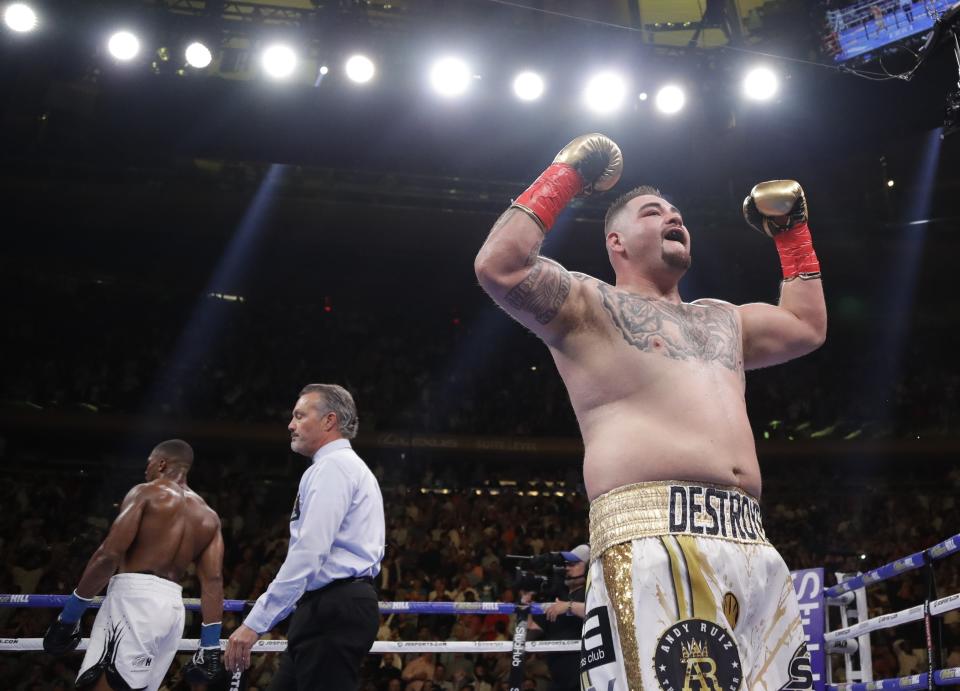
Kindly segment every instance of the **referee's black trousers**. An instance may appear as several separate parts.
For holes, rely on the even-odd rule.
[[[337,581],[323,588],[306,593],[299,601],[288,630],[288,648],[282,656],[279,668],[269,687],[270,691],[356,691],[359,686],[359,668],[375,640],[379,625],[378,597],[370,579]]]

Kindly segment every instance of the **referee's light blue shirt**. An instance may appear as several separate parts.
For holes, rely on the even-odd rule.
[[[259,598],[243,623],[262,635],[289,615],[305,592],[318,589],[336,580],[353,577],[376,576],[379,572],[385,544],[385,522],[382,496],[377,479],[345,439],[338,439],[323,446],[314,454],[312,463],[302,476],[290,523],[290,539],[287,556],[271,584]]]

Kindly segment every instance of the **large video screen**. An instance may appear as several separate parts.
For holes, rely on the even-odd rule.
[[[825,48],[838,64],[856,58],[864,58],[874,51],[912,36],[928,32],[933,28],[935,20],[957,4],[956,0],[859,0],[843,7],[827,10],[828,33],[825,38]]]

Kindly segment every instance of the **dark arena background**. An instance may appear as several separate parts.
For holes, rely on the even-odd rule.
[[[0,169],[2,196],[0,415],[0,637],[0,688],[21,691],[73,689],[81,653],[56,658],[16,642],[41,638],[59,608],[9,606],[31,594],[68,595],[158,441],[178,436],[197,452],[190,483],[223,518],[225,597],[253,601],[271,581],[286,553],[290,507],[305,460],[290,452],[286,427],[297,393],[306,382],[338,382],[354,392],[361,421],[355,447],[381,483],[386,509],[387,547],[378,589],[383,602],[456,601],[462,615],[383,612],[378,642],[487,641],[472,651],[409,652],[401,645],[366,657],[363,690],[507,689],[511,656],[492,648],[513,638],[516,615],[470,610],[469,602],[516,603],[513,556],[568,550],[588,539],[580,434],[565,389],[544,345],[503,313],[478,286],[472,262],[495,220],[572,137],[602,131],[622,148],[625,174],[612,192],[579,199],[564,211],[542,251],[567,267],[613,282],[603,242],[603,212],[620,191],[651,183],[681,209],[692,237],[693,265],[680,286],[683,300],[777,301],[780,274],[774,246],[741,218],[741,201],[757,181],[788,178],[804,185],[827,298],[830,332],[822,349],[791,363],[747,374],[747,403],[764,479],[763,508],[768,534],[792,570],[823,568],[823,586],[921,552],[923,564],[868,587],[859,614],[874,617],[925,604],[919,619],[859,636],[860,652],[829,654],[817,687],[921,675],[883,688],[932,688],[960,666],[960,617],[956,609],[930,617],[930,604],[960,590],[957,560],[924,551],[960,532],[960,455],[958,263],[960,240],[960,85],[952,3],[879,0],[287,0],[283,3],[194,0],[41,0],[2,4],[6,23],[0,29]],[[548,651],[526,655],[524,689],[549,689]],[[280,655],[255,652],[246,688],[267,689]],[[543,93],[529,101],[517,96],[512,81],[524,69],[540,75]],[[201,689],[181,678],[191,653],[179,654],[161,689]],[[855,622],[847,609],[821,601],[824,631]],[[758,66],[766,93],[746,92],[743,78]],[[403,672],[413,663],[446,669],[425,680]],[[584,88],[598,72],[607,78],[589,103]],[[198,637],[200,617],[191,610],[183,638]],[[183,596],[199,597],[197,576],[189,571]],[[223,639],[240,624],[237,613],[225,614]]]

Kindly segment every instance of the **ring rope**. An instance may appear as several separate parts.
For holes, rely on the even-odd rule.
[[[923,619],[924,615],[924,604],[919,604],[898,612],[886,614],[860,622],[851,626],[826,633],[823,640],[828,645],[842,641],[852,639],[871,632]],[[939,615],[953,610],[960,609],[960,593],[956,593],[930,602],[930,615]]]
[[[937,561],[960,551],[960,534],[951,537],[929,548],[894,561],[860,575],[851,578],[824,590],[824,595],[828,598],[837,598],[845,593],[850,592],[922,567],[928,561]]]
[[[519,606],[513,603],[487,602],[444,602],[396,601],[379,603],[380,613],[439,614],[513,614]],[[0,607],[22,607],[55,608],[64,607],[69,597],[65,595],[41,594],[0,594]],[[224,600],[224,611],[240,612],[254,605],[254,601],[236,600]],[[185,609],[195,611],[200,609],[200,598],[183,598]],[[533,614],[545,614],[544,605],[533,602],[530,606]],[[104,597],[95,597],[90,607],[99,607]]]
[[[826,691],[886,691],[917,691],[928,688],[928,672],[920,674],[868,682],[833,685],[826,685]],[[953,685],[960,684],[960,668],[955,667],[934,671],[934,681],[936,685]]]
[[[375,641],[370,651],[373,654],[397,653],[448,652],[486,652],[505,653],[514,651],[514,643],[510,641]],[[564,640],[562,641],[527,641],[524,648],[528,652],[579,652],[581,648],[581,640]],[[43,651],[43,638],[0,638],[0,651]],[[286,651],[287,639],[270,639],[257,641],[252,648],[253,652],[273,653]],[[178,645],[177,651],[188,652],[195,651],[199,645],[199,639],[181,639]],[[83,651],[87,649],[89,638],[83,638],[76,650]],[[225,649],[227,641],[223,638],[220,642],[221,649]]]

